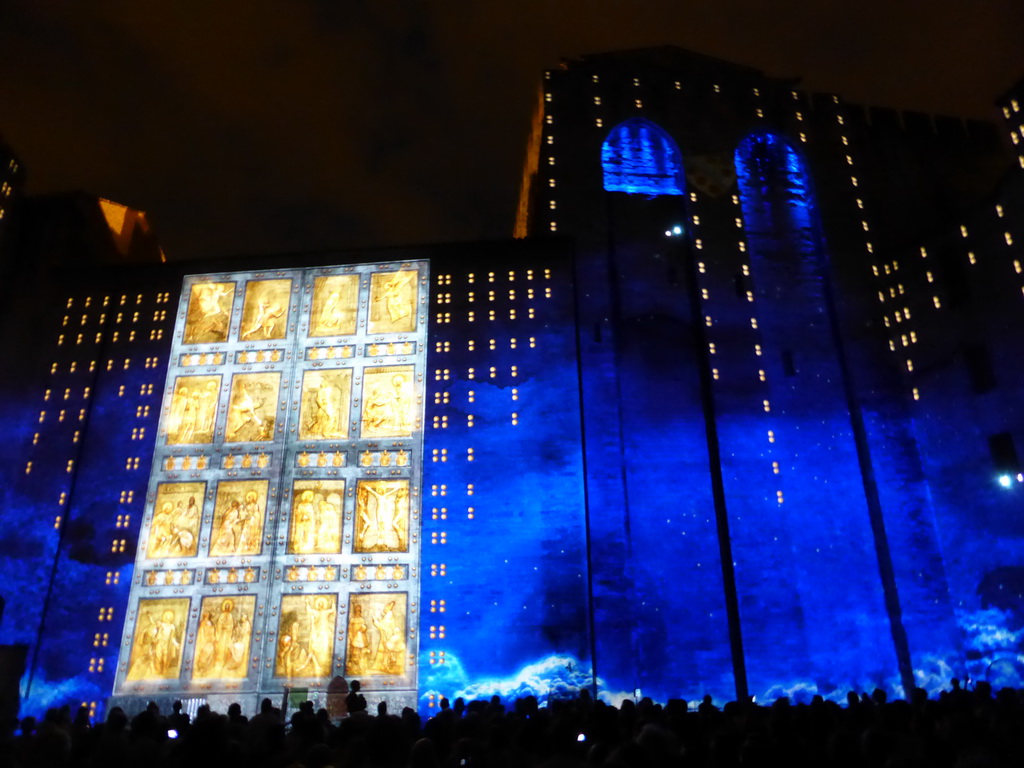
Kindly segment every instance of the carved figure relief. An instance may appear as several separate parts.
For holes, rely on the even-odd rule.
[[[314,337],[333,336],[355,334],[358,300],[358,277],[354,275],[318,276],[314,281],[313,298],[311,310],[309,336]]]
[[[375,273],[371,277],[370,312],[370,333],[409,332],[416,329],[416,303],[418,274],[417,270],[402,270],[404,271]]]
[[[165,599],[140,599],[138,606],[138,613],[126,678],[127,681],[144,681],[173,679],[179,676],[186,621],[190,602],[186,597]]]
[[[228,333],[236,283],[225,283],[199,283],[192,286],[187,313],[183,339],[186,344],[217,343],[226,341]]]
[[[162,483],[157,486],[153,517],[150,525],[146,553],[147,558],[182,557],[196,556],[206,485],[201,482],[188,483]]]
[[[221,376],[180,376],[175,379],[169,410],[165,422],[168,445],[209,443],[213,441]]]
[[[199,625],[197,630],[192,673],[193,679],[238,679],[246,677],[255,601],[255,596],[234,596],[230,597],[206,597],[202,599]]]
[[[408,551],[409,496],[409,480],[364,480],[357,483],[356,497],[355,552],[395,552]]]
[[[410,437],[414,428],[414,407],[415,403],[414,368],[410,366],[391,366],[365,369],[364,374],[362,411],[361,416],[361,438],[390,437]]]
[[[276,658],[275,676],[289,678],[326,678],[331,676],[337,608],[336,595],[290,595],[282,597]]]
[[[239,334],[240,341],[279,339],[284,338],[287,330],[288,312],[292,282],[290,279],[252,281],[247,284]]]
[[[320,554],[341,553],[341,527],[345,490],[345,483],[341,480],[296,481],[293,486],[288,548],[289,554]]]
[[[375,675],[402,675],[405,671],[406,641],[406,609],[407,599],[404,593],[355,595],[351,597],[348,625],[345,675],[349,677]]]
[[[252,555],[260,553],[268,484],[266,480],[221,481],[217,488],[210,548],[210,556]]]
[[[281,373],[259,373],[233,375],[228,409],[225,442],[247,442],[268,441],[273,439],[276,420],[278,395]]]
[[[349,408],[352,376],[352,369],[338,369],[323,371],[306,371],[303,377],[301,402],[299,440],[337,439],[348,437]]]

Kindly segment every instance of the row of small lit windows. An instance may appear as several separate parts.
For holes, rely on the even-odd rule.
[[[71,398],[72,388],[65,388],[62,399],[67,400]],[[91,387],[84,387],[82,394],[83,399],[88,399],[91,393]],[[44,392],[44,401],[49,401],[52,395],[52,390],[47,388]]]
[[[452,302],[452,293],[437,294],[437,303],[447,304]],[[526,292],[526,298],[529,300],[535,299],[537,295],[534,288],[528,288]],[[487,295],[488,301],[494,301],[498,298],[495,290],[490,290]],[[509,289],[508,294],[508,299],[513,301],[517,299],[516,289]],[[467,300],[472,303],[476,301],[476,294],[473,290],[467,293]],[[544,298],[552,298],[552,289],[549,287],[544,287]]]
[[[149,336],[149,341],[159,340],[163,339],[164,329],[151,329]],[[75,344],[80,345],[86,341],[86,334],[80,333],[75,336]],[[93,343],[98,344],[102,342],[103,332],[97,332],[93,338]],[[121,337],[120,331],[114,331],[111,337],[111,342],[118,342]],[[67,338],[65,334],[59,334],[57,341],[57,346],[62,346]],[[128,335],[127,342],[133,342],[136,338],[136,330],[131,330]]]
[[[451,348],[449,341],[439,341],[435,343],[435,352],[449,352]],[[510,349],[518,349],[520,342],[514,337],[509,339],[509,345]],[[467,347],[469,351],[476,351],[476,340],[467,340]],[[488,342],[488,349],[493,350],[497,349],[497,341],[491,338]],[[536,348],[536,337],[529,337],[527,341],[529,348]]]
[[[159,357],[146,357],[144,365],[145,368],[159,368]],[[152,384],[144,384],[140,390],[140,394],[153,394]],[[51,364],[50,374],[57,374],[60,369],[60,365],[58,361]],[[68,365],[68,373],[74,373],[77,371],[77,361],[71,361]],[[106,367],[106,371],[111,371],[117,362],[113,359],[108,359]],[[128,370],[131,362],[131,358],[123,358],[122,370]],[[91,372],[95,370],[96,366],[96,360],[90,361],[88,370]],[[121,385],[119,392],[119,396],[123,395],[125,386]]]
[[[446,463],[448,459],[448,453],[447,449],[433,449],[432,454],[432,461],[437,462]],[[466,461],[475,461],[475,456],[474,449],[470,447],[467,451]],[[446,510],[442,509],[442,519],[446,519]],[[433,519],[437,519],[437,510],[434,508],[434,515]]]
[[[0,186],[0,192],[4,197],[9,196],[12,190],[12,186],[6,181]]]
[[[448,496],[448,486],[445,484],[436,485],[436,484],[431,486],[431,496]],[[475,485],[469,482],[466,487],[466,493],[471,496],[474,495]]]
[[[155,322],[166,320],[167,314],[167,310],[155,310],[151,319]],[[115,319],[115,323],[119,324],[124,322],[125,312],[118,312]],[[80,318],[80,325],[85,326],[88,322],[89,317],[88,314],[82,314]],[[130,322],[135,323],[139,321],[140,314],[139,310],[132,313],[132,317]],[[98,325],[104,325],[106,321],[106,313],[101,313],[98,317]],[[70,317],[66,314],[62,320],[62,326],[66,327],[70,321]]]
[[[435,381],[448,381],[451,375],[450,369],[435,369]],[[467,378],[471,379],[475,379],[477,374],[476,368],[472,367],[467,369]],[[497,378],[498,370],[495,365],[489,368],[489,378]],[[510,374],[513,378],[518,376],[518,366],[513,364],[510,368]]]
[[[63,422],[68,414],[65,410],[60,410],[57,417],[59,422]],[[39,412],[38,423],[44,423],[47,413],[46,409]],[[87,410],[85,409],[80,409],[78,416],[78,421],[84,421],[86,416]],[[77,432],[74,439],[77,443]],[[34,441],[38,443],[38,440]]]
[[[904,307],[902,311],[898,309],[893,316],[897,323],[902,323],[904,319],[909,320],[911,316],[910,311],[908,307]],[[888,315],[884,315],[883,319],[886,327],[890,327],[890,320]]]
[[[163,293],[157,294],[156,303],[165,303],[169,301],[170,295],[169,291]],[[83,301],[83,306],[87,308],[91,306],[93,301],[92,296],[86,296]],[[128,301],[128,295],[121,295],[119,302],[120,307],[126,305]],[[108,294],[102,300],[102,306],[106,307],[110,304],[111,298]],[[74,304],[74,297],[69,297],[66,304],[66,308],[71,308]],[[141,304],[143,300],[143,294],[136,294],[135,304]]]
[[[901,343],[903,347],[907,347],[909,345],[917,342],[917,334],[912,330],[909,334],[901,334]],[[891,351],[896,351],[896,343],[895,339],[890,339],[889,343]]]

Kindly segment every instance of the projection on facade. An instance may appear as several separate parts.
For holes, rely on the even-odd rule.
[[[202,698],[222,708],[234,700],[254,708],[257,698],[297,687],[323,691],[334,676],[359,677],[367,691],[395,706],[415,705],[417,684],[416,608],[419,597],[419,525],[428,265],[416,262],[185,277],[115,686],[115,698]]]

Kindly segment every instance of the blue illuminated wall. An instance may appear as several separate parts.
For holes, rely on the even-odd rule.
[[[561,243],[538,246],[486,243],[438,253],[432,261],[431,333],[428,357],[424,479],[420,710],[429,714],[440,698],[536,695],[541,701],[575,695],[593,685],[588,589],[586,510],[582,477],[581,420],[573,317],[574,297],[569,251]]]
[[[809,94],[745,68],[673,48],[589,56],[546,73],[518,226],[539,236],[570,235],[576,239],[577,318],[591,547],[597,676],[614,692],[639,688],[656,696],[739,695],[843,698],[847,690],[880,687],[898,695],[913,684],[934,692],[951,678],[1019,664],[1020,534],[1009,502],[972,478],[990,471],[987,438],[1008,429],[1022,446],[1015,386],[976,402],[963,395],[962,349],[979,343],[983,317],[998,318],[987,330],[1000,383],[1019,380],[1019,350],[1005,333],[1016,310],[994,305],[994,283],[967,298],[968,274],[922,258],[908,242],[941,226],[944,213],[988,201],[998,155],[983,128],[944,118],[866,111],[829,94]],[[955,256],[978,276],[989,263],[1013,272],[997,238],[976,238],[994,224],[972,221],[955,238],[963,251]],[[682,537],[697,544],[694,557],[676,543]],[[660,554],[673,566],[661,574],[654,564]],[[633,577],[627,586],[609,575],[626,571]]]
[[[751,330],[748,347],[722,366],[719,414],[735,560],[751,692],[762,697],[799,688],[829,695],[844,686],[872,687],[884,679],[892,689],[898,686],[897,664],[879,567],[849,401],[844,387],[846,374],[829,307],[828,262],[819,230],[810,180],[799,155],[788,141],[773,133],[756,133],[740,141],[735,160],[743,228],[749,255],[749,275],[740,268],[740,301],[746,311],[709,310]]]
[[[21,686],[23,712],[39,713],[49,706],[86,703],[101,716],[111,689],[140,517],[139,511],[152,451],[152,431],[166,356],[162,355],[166,322],[160,313],[168,294],[152,290],[152,283],[140,294],[134,281],[98,272],[58,286],[57,292],[30,324],[39,330],[24,358],[22,386],[6,383],[18,396],[7,398],[10,441],[4,459],[4,510],[18,510],[17,522],[6,527],[2,538],[6,609],[0,635],[4,644],[28,644],[27,668]],[[157,394],[151,397],[148,387],[156,382]]]

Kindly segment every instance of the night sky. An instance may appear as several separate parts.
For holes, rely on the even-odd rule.
[[[80,1],[4,0],[0,5],[0,133],[27,166],[31,195],[80,189],[145,210],[171,259],[510,237],[528,124],[541,71],[565,58],[606,51],[670,44],[758,68],[773,76],[802,76],[805,88],[839,93],[849,101],[992,119],[992,100],[1024,74],[1024,4],[1019,0],[912,2],[904,0],[717,0],[713,2],[597,0],[203,0]]]

